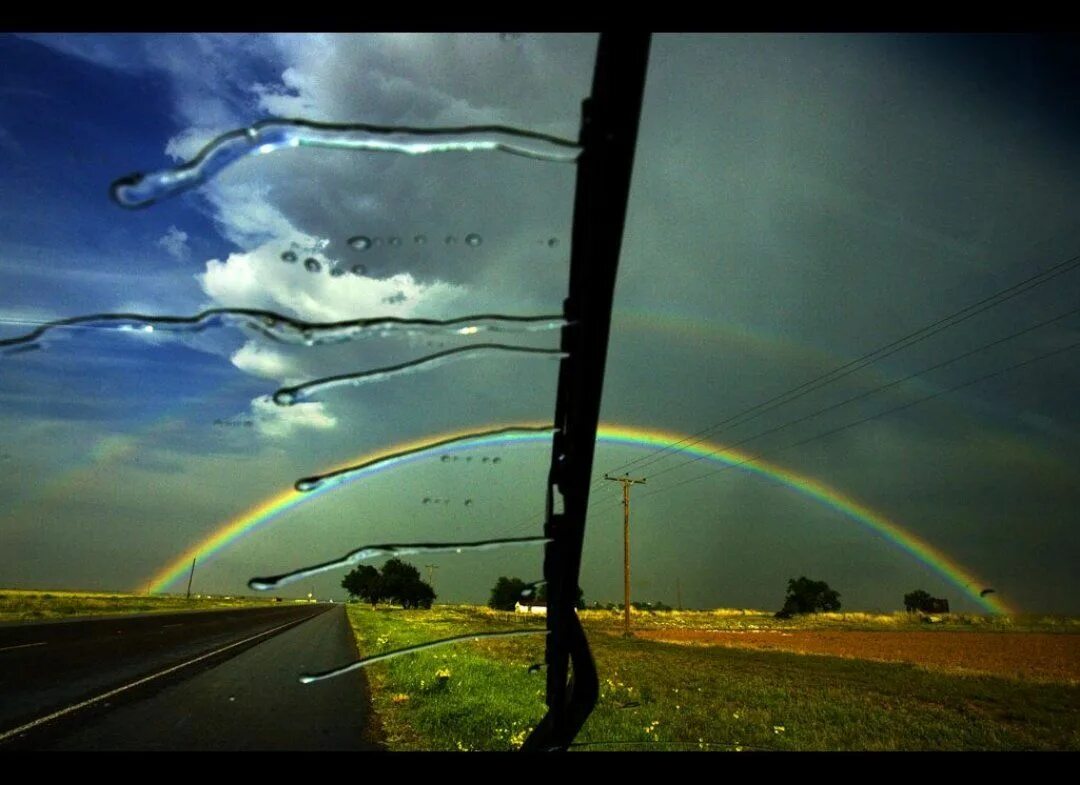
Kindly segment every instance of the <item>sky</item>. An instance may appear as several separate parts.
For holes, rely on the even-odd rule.
[[[631,538],[634,599],[699,607],[780,608],[788,579],[802,575],[830,583],[846,610],[895,610],[916,587],[950,599],[955,610],[986,610],[974,597],[986,587],[1010,610],[1080,614],[1078,358],[1080,271],[1066,272],[844,378],[729,429],[713,425],[1080,254],[1080,115],[1074,46],[1030,37],[671,34],[653,37],[617,290],[601,417],[609,432],[634,436],[599,443],[581,581],[587,602],[622,600],[622,490],[601,475],[624,470],[649,480],[632,491]],[[576,165],[485,151],[418,155],[305,147],[246,157],[197,187],[134,211],[109,199],[114,179],[183,165],[219,135],[271,118],[423,128],[502,124],[575,141],[593,73],[595,34],[5,35],[0,48],[0,340],[54,319],[109,312],[188,316],[211,307],[261,308],[313,323],[383,316],[447,319],[478,313],[558,314],[566,292]],[[194,592],[245,595],[247,579],[326,561],[365,544],[471,540],[540,534],[550,442],[536,439],[433,451],[303,500],[218,548],[206,544],[252,509],[288,494],[295,481],[379,452],[456,433],[552,420],[558,361],[540,354],[489,354],[363,386],[330,389],[288,408],[269,399],[280,386],[402,363],[434,352],[493,341],[556,349],[558,333],[379,335],[329,346],[285,345],[238,327],[180,335],[70,327],[49,332],[36,351],[0,354],[0,582],[2,587],[184,591],[185,579],[160,580],[186,553],[198,554]],[[409,556],[431,574],[441,602],[483,602],[500,575],[540,579],[540,547]],[[341,571],[294,583],[280,593],[342,598]],[[697,451],[656,449],[709,428]],[[874,389],[940,364],[930,372],[871,394]]]

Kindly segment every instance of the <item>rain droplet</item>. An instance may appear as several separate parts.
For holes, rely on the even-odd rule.
[[[419,234],[414,237],[414,243],[421,245],[426,244],[427,240],[426,236],[422,234]]]
[[[490,460],[489,458],[485,456],[486,457],[482,457],[481,461],[484,463],[486,463]]]
[[[498,463],[502,460],[501,459],[500,457],[495,457],[493,458],[492,459],[492,463]]]
[[[297,396],[293,392],[285,390],[280,390],[274,393],[273,398],[274,402],[282,406],[291,406],[296,402]]]
[[[293,263],[297,261],[297,255],[292,251],[286,251],[281,254],[281,258],[283,262]]]
[[[452,245],[456,242],[456,238],[452,235],[448,235],[445,239],[445,243],[448,245]]]
[[[304,492],[312,491],[321,486],[322,481],[318,479],[303,479],[296,482],[294,487],[299,491]]]
[[[371,247],[372,243],[368,237],[361,235],[353,237],[348,240],[348,244],[353,248],[360,251],[364,251]]]
[[[469,246],[475,247],[479,246],[482,242],[482,238],[479,234],[475,233],[471,233],[466,236],[465,241]]]
[[[553,248],[558,245],[558,239],[554,237],[548,239],[547,243],[548,247]]]
[[[396,247],[401,245],[401,238],[396,236],[388,238],[388,244]]]
[[[351,271],[354,275],[359,276],[364,276],[367,271],[366,267],[362,264],[356,264],[352,266]]]
[[[339,277],[343,276],[346,272],[344,268],[338,266],[334,266],[330,271],[331,277]]]
[[[431,501],[430,497],[424,497],[422,501],[423,504],[427,504]]]
[[[304,262],[304,266],[308,271],[313,272],[319,272],[321,269],[321,265],[319,261],[313,257],[308,257]]]
[[[450,460],[450,456],[448,455],[445,455],[441,456],[441,461],[445,463],[446,462]]]
[[[464,502],[465,506],[470,506],[473,502],[473,500],[471,499],[466,499]]]

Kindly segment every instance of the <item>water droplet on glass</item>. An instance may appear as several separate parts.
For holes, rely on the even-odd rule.
[[[473,502],[473,500],[471,499],[466,499],[464,502],[465,506],[470,506]]]
[[[317,479],[303,479],[296,482],[295,489],[301,492],[307,492],[315,490],[321,485],[321,481]]]
[[[388,238],[388,245],[396,247],[401,245],[401,238],[396,236]]]
[[[500,457],[495,457],[493,458],[492,459],[492,463],[498,463],[502,460],[501,459]]]
[[[414,237],[414,243],[421,245],[426,244],[427,240],[426,236],[422,234],[419,234]]]
[[[422,501],[423,504],[427,504],[431,501],[430,497],[424,497]]]
[[[356,264],[352,266],[351,271],[354,275],[359,276],[364,276],[367,271],[366,267],[362,264]]]
[[[445,239],[445,243],[448,245],[452,245],[456,242],[456,238],[452,235],[448,235]]]
[[[331,277],[339,277],[343,276],[346,272],[344,268],[338,266],[334,266],[330,271]]]
[[[280,258],[284,261],[290,263],[297,261],[297,255],[292,251],[286,251],[282,253]]]
[[[446,462],[450,460],[450,456],[448,455],[445,455],[441,456],[441,461],[445,463]]]
[[[321,269],[321,265],[319,261],[313,257],[308,257],[304,262],[304,266],[308,271],[313,272],[319,272]]]
[[[357,250],[364,251],[371,247],[372,244],[370,239],[365,236],[362,235],[353,237],[348,240],[348,244],[353,248]]]
[[[552,236],[547,242],[548,247],[553,248],[558,245],[558,239]]]
[[[465,241],[469,246],[476,247],[482,244],[482,238],[479,234],[471,233],[466,236]]]
[[[274,402],[282,406],[292,406],[296,401],[296,396],[293,392],[285,390],[280,390],[274,393],[273,398]]]

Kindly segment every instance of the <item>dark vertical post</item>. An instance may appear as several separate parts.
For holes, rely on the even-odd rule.
[[[192,567],[189,576],[189,580],[187,588],[187,594],[186,598],[190,600],[191,588],[196,559],[198,557],[193,557]]]
[[[630,553],[629,530],[630,496],[630,483],[624,481],[623,489],[624,533],[624,637],[631,637],[630,626]]]
[[[544,576],[548,586],[547,638],[546,645],[548,712],[522,746],[527,750],[563,750],[569,745],[593,709],[599,690],[594,664],[575,607],[586,516],[602,390],[615,282],[625,221],[650,42],[649,34],[605,34],[600,35],[591,96],[584,101],[573,220],[569,290],[563,311],[569,323],[562,333],[562,348],[569,354],[561,361],[555,413],[552,462],[548,480],[545,534],[553,540],[545,547]],[[555,493],[562,497],[562,513],[556,513]]]

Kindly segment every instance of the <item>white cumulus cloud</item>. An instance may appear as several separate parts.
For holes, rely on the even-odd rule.
[[[331,430],[337,425],[337,419],[325,411],[323,402],[304,402],[285,407],[277,405],[267,395],[252,400],[252,412],[254,416],[257,432],[270,438],[286,438],[301,430]]]
[[[233,365],[245,372],[253,375],[293,384],[296,370],[290,358],[273,349],[253,341],[248,341],[237,351],[230,358]]]
[[[157,245],[165,250],[172,256],[178,260],[183,260],[191,252],[187,244],[188,234],[174,226],[170,226],[166,233],[157,241]]]

